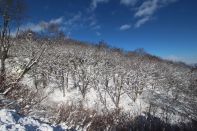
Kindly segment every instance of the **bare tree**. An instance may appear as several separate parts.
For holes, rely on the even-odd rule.
[[[23,16],[25,7],[24,5],[24,1],[16,0],[1,0],[0,3],[0,18],[2,22],[0,26],[0,51],[1,69],[1,73],[0,80],[1,84],[6,78],[5,60],[9,57],[8,53],[10,48],[13,43],[11,39],[10,28],[10,24],[14,22],[19,23],[19,22]]]

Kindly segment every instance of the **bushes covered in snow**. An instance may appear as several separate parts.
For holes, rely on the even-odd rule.
[[[145,53],[135,52],[125,52],[121,50],[111,48],[100,45],[95,46],[67,39],[58,39],[48,40],[40,38],[28,43],[23,39],[17,39],[14,46],[10,49],[10,55],[15,57],[9,59],[7,63],[12,70],[12,74],[18,75],[18,70],[28,63],[37,54],[43,46],[47,48],[41,56],[39,60],[24,77],[20,83],[23,87],[14,89],[6,95],[10,99],[15,99],[19,104],[23,113],[35,116],[38,118],[48,118],[50,122],[62,123],[66,123],[70,126],[76,128],[78,127],[83,128],[100,129],[97,125],[104,125],[100,128],[105,129],[114,127],[119,128],[120,125],[128,126],[127,122],[130,123],[135,123],[135,117],[142,116],[147,119],[147,113],[152,115],[165,123],[177,124],[182,122],[187,123],[197,119],[196,108],[197,95],[196,90],[196,76],[197,72],[190,67],[186,65],[163,60],[159,58]],[[135,124],[131,124],[133,128]]]

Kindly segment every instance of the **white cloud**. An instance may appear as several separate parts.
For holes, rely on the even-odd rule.
[[[138,20],[135,25],[135,28],[139,28],[140,26],[144,24],[151,19],[150,18],[149,16],[145,17],[144,17]]]
[[[72,13],[70,18],[66,18],[68,19],[64,21],[63,24],[63,30],[68,33],[69,31],[69,35],[70,33],[71,35],[74,30],[78,30],[82,28],[87,24],[85,19],[82,13],[83,12],[79,12],[75,14]]]
[[[58,17],[60,18],[50,20],[50,22],[48,23],[59,24],[63,23],[63,17]]]
[[[42,21],[38,23],[28,23],[19,27],[20,31],[31,30],[35,32],[40,32],[44,31],[49,28],[53,26],[53,29],[60,30],[64,29],[63,28],[61,25],[63,22],[63,17],[60,17],[56,19],[52,19],[49,21]],[[13,30],[11,33],[12,36],[15,36],[17,32],[17,30]],[[57,26],[54,26],[55,25]]]
[[[127,6],[134,6],[137,2],[139,0],[120,0],[120,3]]]
[[[90,23],[90,26],[94,26],[98,23],[97,22],[96,20],[92,20]]]
[[[39,23],[38,22],[38,26],[39,26],[44,29],[42,31],[48,30],[52,32],[55,32],[63,29],[62,25],[64,21],[63,22],[63,17],[58,17],[60,18],[49,20],[51,21],[45,22],[47,21],[43,21]],[[38,32],[40,31],[35,31]]]
[[[103,3],[108,3],[110,1],[108,0],[92,0],[91,5],[91,10],[95,10],[97,8],[98,4]]]
[[[153,13],[157,10],[158,6],[158,0],[151,0],[143,2],[141,6],[138,8],[136,14],[135,12],[135,17],[140,17],[153,15]]]
[[[42,32],[49,31],[51,32],[62,31],[67,34],[69,35],[72,34],[73,31],[79,30],[83,28],[84,29],[89,29],[93,31],[94,29],[94,32],[100,30],[101,28],[101,26],[99,25],[95,15],[91,13],[89,14],[84,14],[80,11],[76,13],[71,13],[67,16],[71,16],[66,19],[64,17],[60,17],[46,21],[40,21],[36,23],[32,23],[32,22],[24,24],[25,25],[20,26],[20,31],[24,31],[29,29],[35,32]],[[11,33],[12,36],[15,36],[17,32],[17,30],[13,30]]]
[[[101,33],[100,32],[96,32],[97,37],[98,36],[101,36]]]
[[[99,25],[97,20],[95,14],[91,12],[87,12],[91,14],[87,14],[82,12],[78,12],[74,14],[72,13],[69,15],[72,17],[67,18],[69,19],[63,21],[63,31],[68,32],[70,33],[68,34],[71,34],[75,31],[82,30],[80,29],[90,30],[94,31],[94,32],[99,30],[100,28],[101,30],[101,26]]]
[[[40,32],[44,30],[45,29],[41,26],[39,25],[41,24],[28,23],[25,25],[20,26],[19,30],[20,28],[20,32],[21,31],[31,30],[35,32]],[[16,29],[12,31],[11,30],[11,34],[12,36],[16,36],[17,32],[17,29]]]
[[[41,26],[40,24],[28,23],[28,24],[20,27],[20,30],[24,30],[22,31],[30,29],[31,30],[35,32],[39,32],[44,30]]]
[[[82,18],[82,14],[83,13],[79,12],[76,14],[71,18],[69,19],[65,22],[65,25],[72,25],[77,22],[79,22]]]
[[[150,20],[151,20],[150,18],[155,14],[157,10],[169,4],[178,1],[176,0],[149,0],[142,2],[142,3],[137,9],[136,13],[134,14],[135,18],[139,18],[139,19],[136,24],[136,27],[139,27],[144,24]]]
[[[141,17],[149,15],[153,15],[156,11],[162,7],[163,7],[169,4],[178,1],[176,0],[147,0],[149,1],[144,1],[138,8],[136,14],[135,12],[135,17]]]
[[[131,28],[131,25],[127,24],[120,26],[120,30],[123,31],[127,30]]]
[[[101,29],[101,26],[100,25],[96,25],[90,28],[94,29],[92,30],[96,30]]]
[[[87,19],[86,17],[86,22],[90,24],[89,25],[90,29],[95,30],[101,29],[101,26],[99,25],[95,15],[93,15],[89,16]]]

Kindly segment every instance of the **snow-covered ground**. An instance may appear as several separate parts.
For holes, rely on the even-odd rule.
[[[18,113],[14,110],[2,109],[0,111],[0,131],[64,131],[68,130],[66,129],[67,127],[58,126],[54,125],[50,125],[46,123],[42,122],[31,117],[28,117],[17,114]]]
[[[190,94],[193,92],[190,88],[190,69],[188,68],[160,61],[152,62],[148,59],[144,58],[145,62],[141,61],[141,57],[134,57],[131,61],[121,57],[115,53],[112,52],[107,55],[102,55],[106,53],[104,51],[99,54],[90,53],[98,50],[90,49],[82,49],[76,46],[65,48],[57,45],[46,52],[48,52],[33,70],[28,72],[20,82],[23,85],[33,91],[37,91],[38,96],[48,96],[43,100],[39,104],[45,108],[38,107],[32,108],[30,115],[36,118],[43,118],[42,121],[46,120],[48,123],[49,116],[53,118],[62,114],[58,112],[63,106],[64,108],[71,107],[76,108],[80,107],[86,110],[95,111],[97,115],[105,115],[106,112],[110,113],[119,108],[121,112],[129,115],[134,118],[148,113],[159,118],[167,123],[175,124],[182,123],[186,123],[190,122],[190,118],[196,118],[196,109],[195,111],[196,96]],[[14,56],[21,57],[21,61],[19,58],[14,59],[13,62],[6,63],[8,71],[11,71],[11,74],[16,77],[21,72],[23,63],[28,63],[29,59],[25,58],[29,55],[23,57],[20,53]],[[24,117],[17,119],[13,118],[12,124],[7,127],[17,129],[18,126],[25,129],[29,126],[23,126],[29,123],[27,122],[33,123],[32,129],[37,129],[44,128],[42,123],[28,117],[23,122]],[[68,115],[72,118],[68,120],[61,120],[71,127],[75,127],[79,125],[84,126],[88,125],[79,124],[78,120],[73,120],[72,116],[80,117],[73,108]],[[12,116],[15,111],[9,111],[3,110]],[[48,128],[53,130],[58,127],[47,125]],[[7,129],[6,125],[1,122],[1,128]],[[83,115],[79,121],[83,121],[84,117]],[[84,87],[85,97],[82,88]],[[75,121],[73,126],[71,121]],[[17,51],[21,48],[16,47]]]

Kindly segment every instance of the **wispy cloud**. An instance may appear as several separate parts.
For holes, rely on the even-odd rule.
[[[90,6],[91,10],[95,10],[97,8],[98,4],[103,3],[108,3],[110,1],[108,0],[92,0],[91,4],[91,8]]]
[[[61,30],[63,30],[62,24],[63,22],[63,17],[58,17],[60,18],[50,20],[49,22],[45,22],[45,21],[39,23],[38,26],[42,27],[43,31],[46,31],[47,30],[51,32],[57,32]]]
[[[58,17],[60,18],[50,20],[50,22],[48,23],[59,24],[63,23],[63,17]]]
[[[31,30],[35,32],[39,32],[44,30],[44,28],[39,24],[41,23],[37,24],[31,23],[27,23],[27,24],[20,27],[20,30],[23,31],[30,29]]]
[[[19,30],[20,28],[20,32],[21,31],[31,30],[35,32],[40,32],[48,30],[52,32],[59,31],[59,30],[63,30],[63,29],[62,25],[64,21],[63,18],[64,17],[58,17],[60,18],[52,19],[49,21],[41,21],[37,23],[31,23],[31,22],[24,25],[20,26]],[[16,28],[15,31],[14,29],[11,33],[12,36],[15,36],[17,32]]]
[[[135,17],[141,17],[153,15],[158,8],[158,0],[151,0],[143,2],[141,6],[138,8],[136,14],[135,12]]]
[[[139,0],[120,0],[120,3],[127,6],[134,6],[137,2]]]
[[[138,19],[136,23],[136,26],[134,27],[139,27],[144,24],[150,20],[151,20],[151,17],[161,8],[166,6],[171,3],[178,1],[179,0],[149,0],[142,2],[142,3],[137,9],[136,14],[135,12],[134,17]]]
[[[78,14],[72,15],[74,16],[70,18],[63,24],[68,25],[72,25],[77,22],[79,22],[82,18],[82,13],[80,12],[76,13]]]
[[[134,19],[136,19],[136,23],[134,25],[135,28],[139,28],[140,27],[144,24],[151,20],[152,20],[152,18],[157,11],[161,8],[166,6],[179,0],[120,0],[120,4],[124,5],[128,7],[132,8],[132,12],[134,9]]]
[[[102,28],[101,27],[98,23],[96,16],[93,14],[92,14],[87,18],[85,19],[86,23],[90,23],[88,25],[90,29],[94,30],[98,30]]]
[[[97,37],[98,36],[101,36],[101,33],[100,32],[96,32]]]
[[[122,31],[123,31],[127,30],[131,28],[131,25],[127,24],[123,24],[125,25],[121,25],[119,29]]]
[[[135,28],[139,28],[140,26],[144,24],[151,19],[150,16],[145,16],[147,17],[144,17],[138,20],[135,24]]]
[[[91,28],[91,29],[96,30],[102,29],[101,28],[101,26],[100,25],[96,25],[92,27]]]

